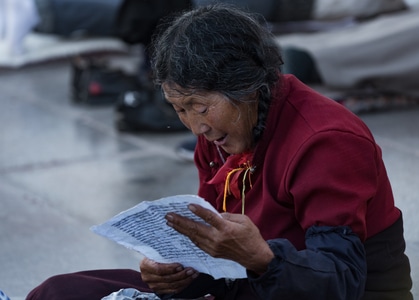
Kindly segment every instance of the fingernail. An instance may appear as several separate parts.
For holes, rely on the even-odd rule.
[[[168,213],[165,217],[167,221],[166,223],[169,227],[173,227],[173,221],[172,223],[173,217],[173,216],[169,214]]]
[[[186,273],[189,277],[190,276],[194,274],[195,273],[194,270],[187,270]]]
[[[189,204],[191,205],[188,205],[189,211],[190,209],[193,213],[194,212],[196,211],[196,207],[192,204]]]
[[[179,272],[183,270],[183,268],[184,267],[180,266],[175,269],[177,273],[178,272]]]

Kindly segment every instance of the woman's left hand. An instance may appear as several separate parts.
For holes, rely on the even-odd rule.
[[[179,232],[189,237],[193,243],[213,257],[233,260],[242,265],[247,269],[260,274],[265,272],[269,263],[274,257],[274,255],[266,241],[262,237],[258,229],[248,217],[244,215],[238,214],[223,213],[221,217],[213,212],[198,205],[192,204],[188,206],[192,212],[204,220],[207,224],[200,223],[174,213],[168,213],[166,216],[167,224]]]

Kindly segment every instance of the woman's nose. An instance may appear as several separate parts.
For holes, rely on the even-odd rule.
[[[194,135],[201,135],[207,132],[210,128],[206,123],[201,120],[200,119],[200,118],[189,117],[182,120],[186,127],[190,129]]]
[[[201,124],[195,126],[191,126],[191,130],[193,134],[197,136],[200,135],[205,134],[208,130],[209,132],[209,126],[205,124],[201,123]]]

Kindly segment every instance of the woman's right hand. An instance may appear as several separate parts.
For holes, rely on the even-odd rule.
[[[198,277],[199,273],[195,270],[189,267],[185,268],[180,264],[176,263],[165,264],[156,262],[145,257],[140,263],[140,267],[142,279],[156,294],[175,294],[180,292],[190,285],[194,279]]]

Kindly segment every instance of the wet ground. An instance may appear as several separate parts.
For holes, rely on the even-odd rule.
[[[192,163],[181,159],[175,154],[175,147],[191,135],[187,132],[164,134],[130,134],[117,132],[114,125],[114,110],[112,106],[90,106],[76,105],[70,101],[69,90],[70,71],[68,62],[63,61],[11,70],[0,70],[0,216],[0,288],[13,299],[23,299],[28,292],[46,278],[55,274],[89,269],[108,268],[137,268],[139,255],[90,232],[89,227],[102,222],[121,211],[131,207],[143,200],[151,200],[175,194],[195,193],[197,186],[196,170]],[[360,115],[370,128],[383,150],[384,158],[393,187],[397,205],[403,210],[408,253],[411,259],[415,298],[419,298],[419,163],[419,106],[407,108],[373,112]]]

